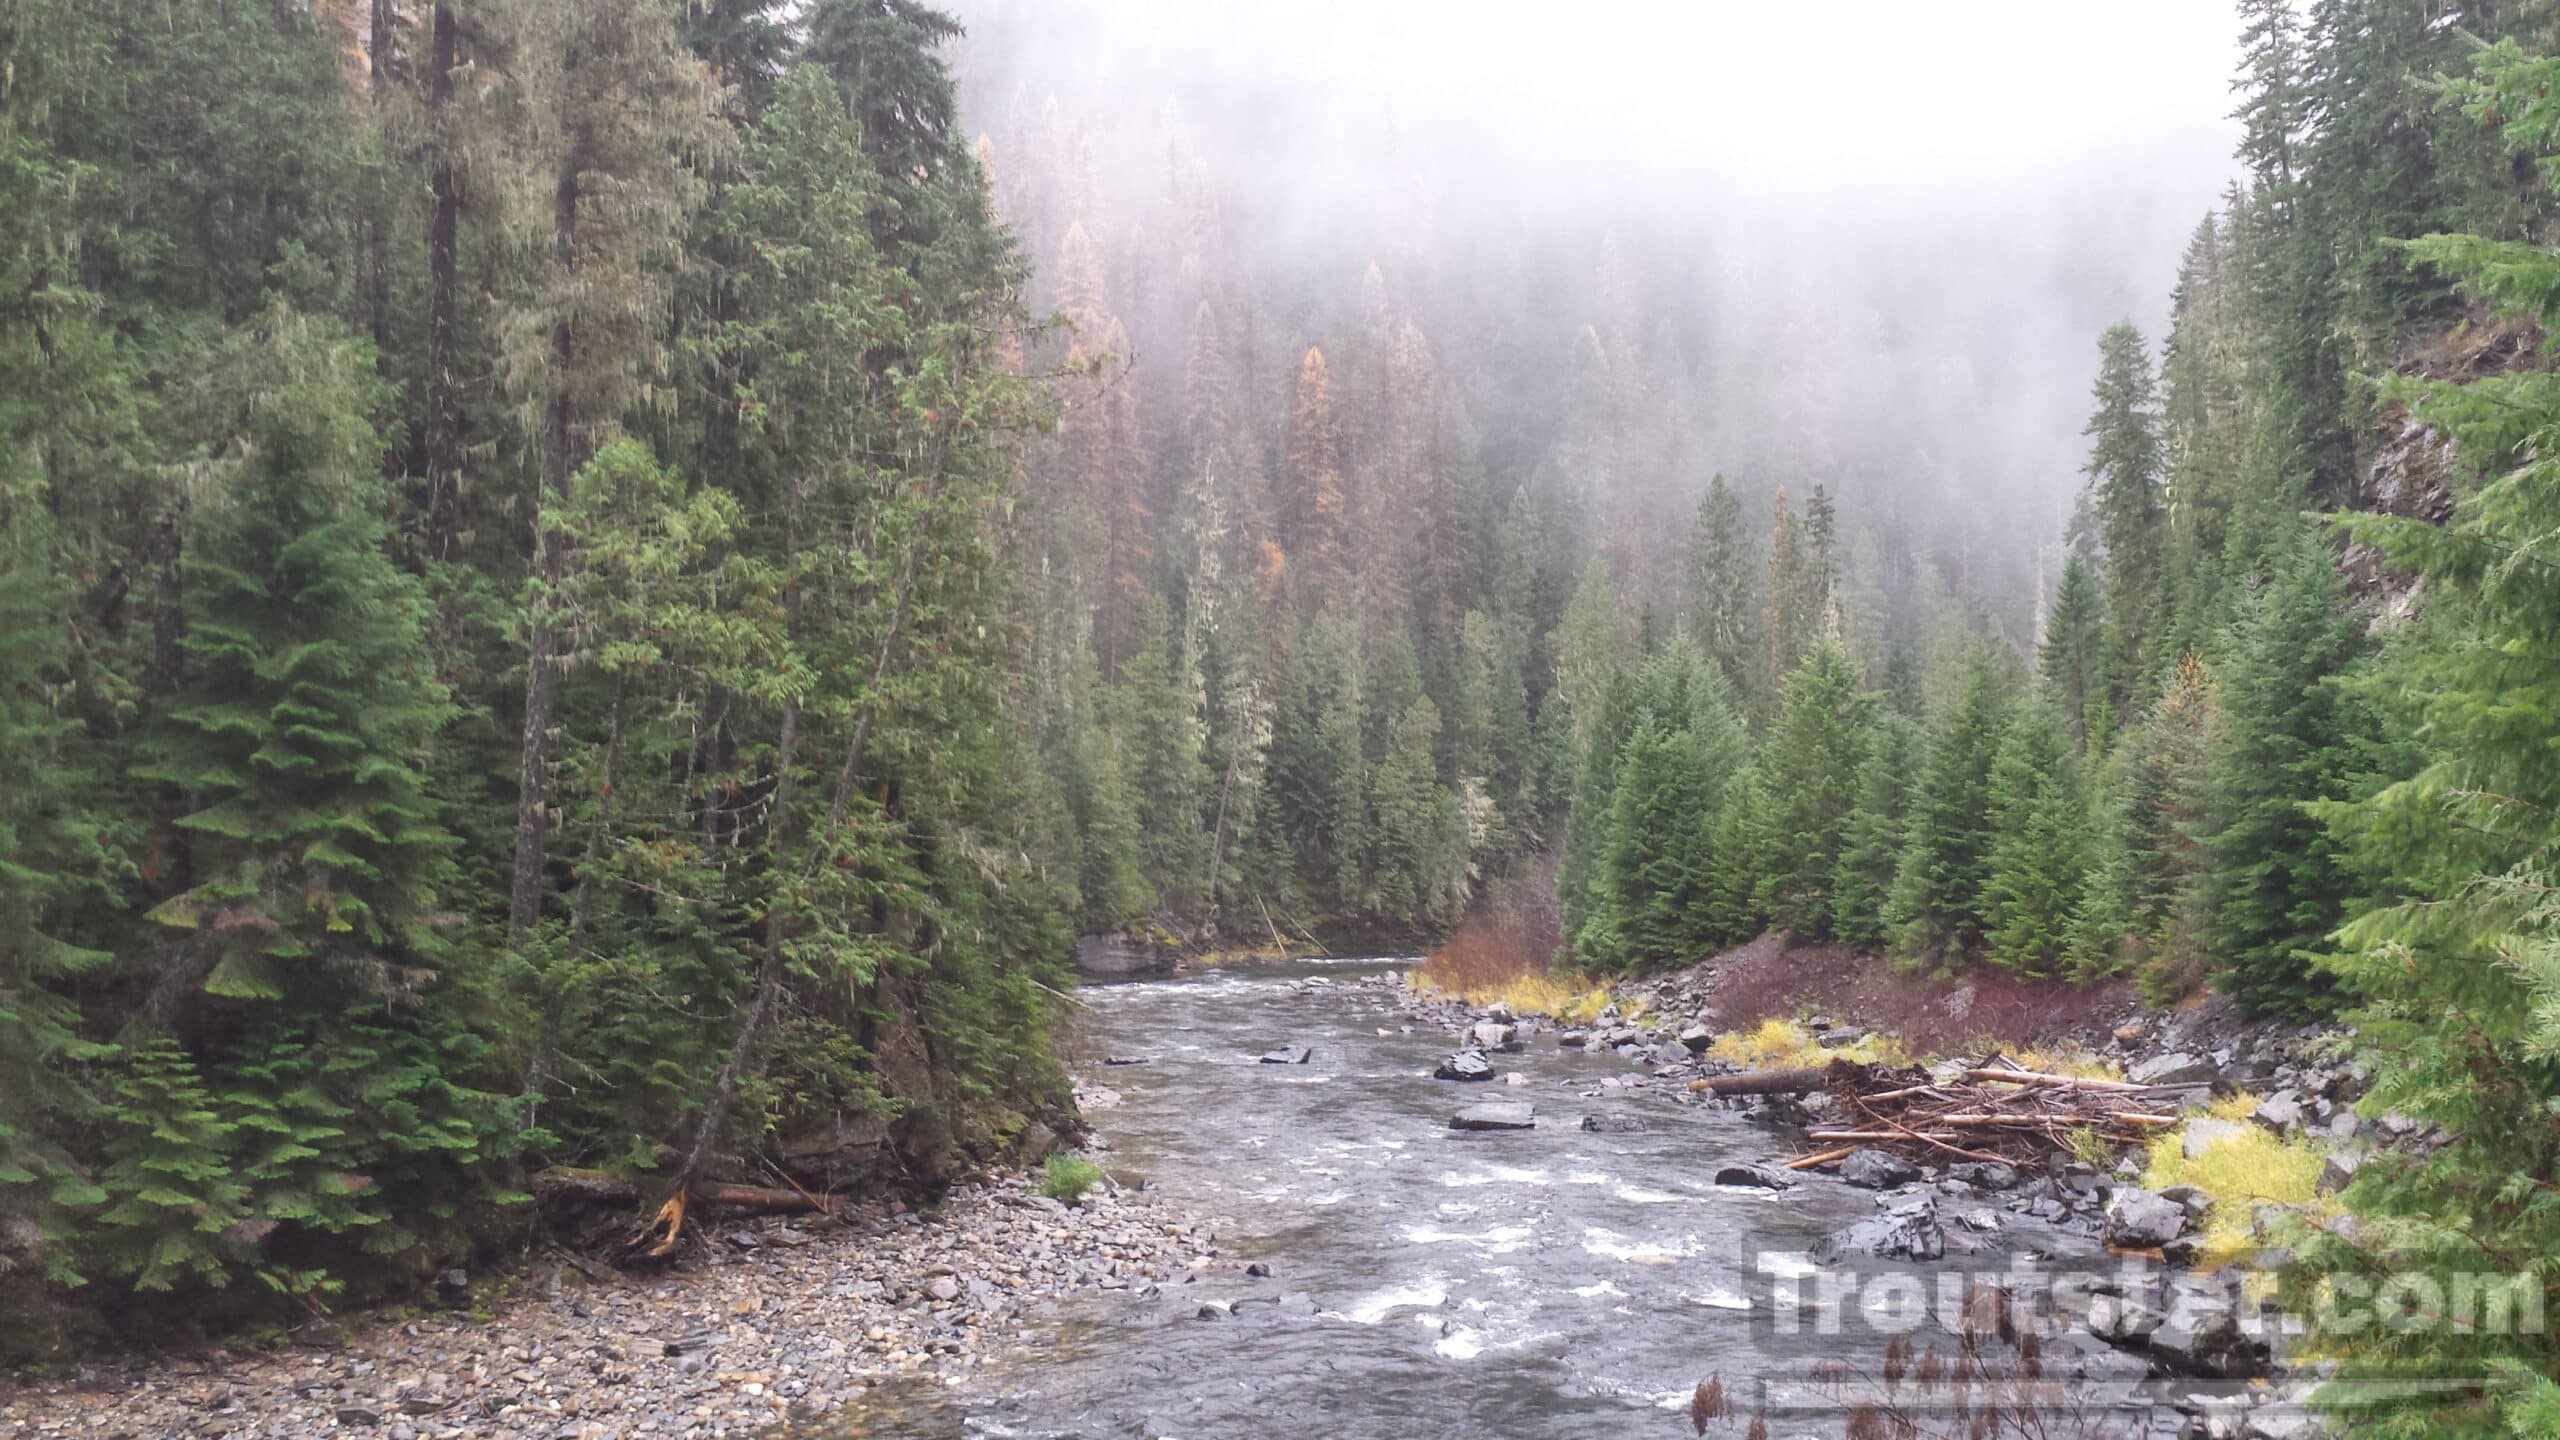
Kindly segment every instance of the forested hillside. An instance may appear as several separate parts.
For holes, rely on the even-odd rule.
[[[546,1161],[628,1169],[654,1198],[772,1136],[825,1137],[855,1174],[938,1176],[959,1148],[1064,1099],[1045,1035],[1075,900],[1035,778],[1041,709],[1017,662],[1034,622],[1015,469],[1050,405],[1024,366],[1023,266],[993,216],[938,53],[953,24],[905,0],[762,3],[39,3],[0,24],[0,395],[0,1274],[13,1346],[46,1344],[39,1292],[95,1313],[174,1291],[185,1315],[398,1286],[524,1221],[522,1177]]]

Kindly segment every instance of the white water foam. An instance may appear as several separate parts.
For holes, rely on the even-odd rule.
[[[1676,1193],[1630,1185],[1618,1187],[1614,1192],[1617,1198],[1630,1203],[1647,1205],[1677,1203],[1690,1198]]]
[[[1338,1318],[1365,1325],[1378,1324],[1394,1311],[1407,1308],[1437,1308],[1445,1304],[1447,1297],[1446,1285],[1436,1277],[1427,1277],[1416,1285],[1387,1288],[1365,1297],[1338,1313]]]

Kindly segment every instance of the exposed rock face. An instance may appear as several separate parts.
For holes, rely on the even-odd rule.
[[[1099,977],[1159,976],[1173,973],[1179,956],[1174,947],[1135,939],[1118,933],[1079,935],[1076,945],[1076,963],[1080,975]]]
[[[1473,1131],[1526,1130],[1535,1128],[1533,1107],[1528,1104],[1496,1102],[1469,1107],[1458,1112],[1449,1122],[1452,1129]]]

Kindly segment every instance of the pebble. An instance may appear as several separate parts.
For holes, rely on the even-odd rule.
[[[931,1219],[899,1206],[851,1213],[843,1224],[758,1222],[724,1227],[685,1269],[655,1274],[536,1272],[488,1318],[453,1312],[346,1325],[345,1345],[261,1353],[139,1356],[62,1379],[0,1384],[0,1438],[218,1436],[236,1440],[356,1433],[399,1440],[529,1437],[586,1440],[764,1434],[782,1415],[817,1416],[857,1400],[886,1376],[964,1371],[1023,1341],[1032,1310],[1076,1290],[1154,1294],[1155,1277],[1202,1265],[1216,1252],[1213,1230],[1145,1195],[1093,1193],[1073,1209],[1038,1196],[1025,1178],[959,1186]]]

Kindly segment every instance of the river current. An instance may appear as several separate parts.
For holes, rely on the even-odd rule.
[[[1079,1072],[1119,1094],[1089,1117],[1110,1148],[1097,1155],[1121,1184],[1151,1184],[1180,1209],[1217,1219],[1220,1258],[1261,1263],[1267,1278],[1224,1263],[1190,1284],[1175,1275],[1153,1296],[1094,1291],[1057,1315],[1034,1352],[956,1382],[891,1388],[823,1431],[823,1440],[868,1436],[1206,1437],[1687,1436],[1691,1392],[1712,1375],[1742,1389],[1771,1376],[1801,1377],[1814,1358],[1866,1342],[1778,1333],[1769,1299],[1820,1235],[1877,1212],[1875,1196],[1825,1181],[1776,1192],[1712,1184],[1718,1166],[1784,1158],[1787,1140],[1732,1110],[1674,1103],[1627,1059],[1559,1050],[1548,1033],[1493,1061],[1529,1083],[1454,1083],[1431,1078],[1452,1037],[1404,1015],[1390,990],[1357,983],[1395,968],[1374,960],[1227,966],[1184,977],[1084,987]],[[1533,1104],[1535,1130],[1471,1132],[1449,1128],[1456,1109],[1494,1100]],[[1583,1117],[1638,1117],[1640,1132],[1585,1131]],[[1277,1046],[1309,1048],[1306,1064],[1260,1064]],[[1102,1066],[1103,1057],[1144,1057],[1146,1064]]]

